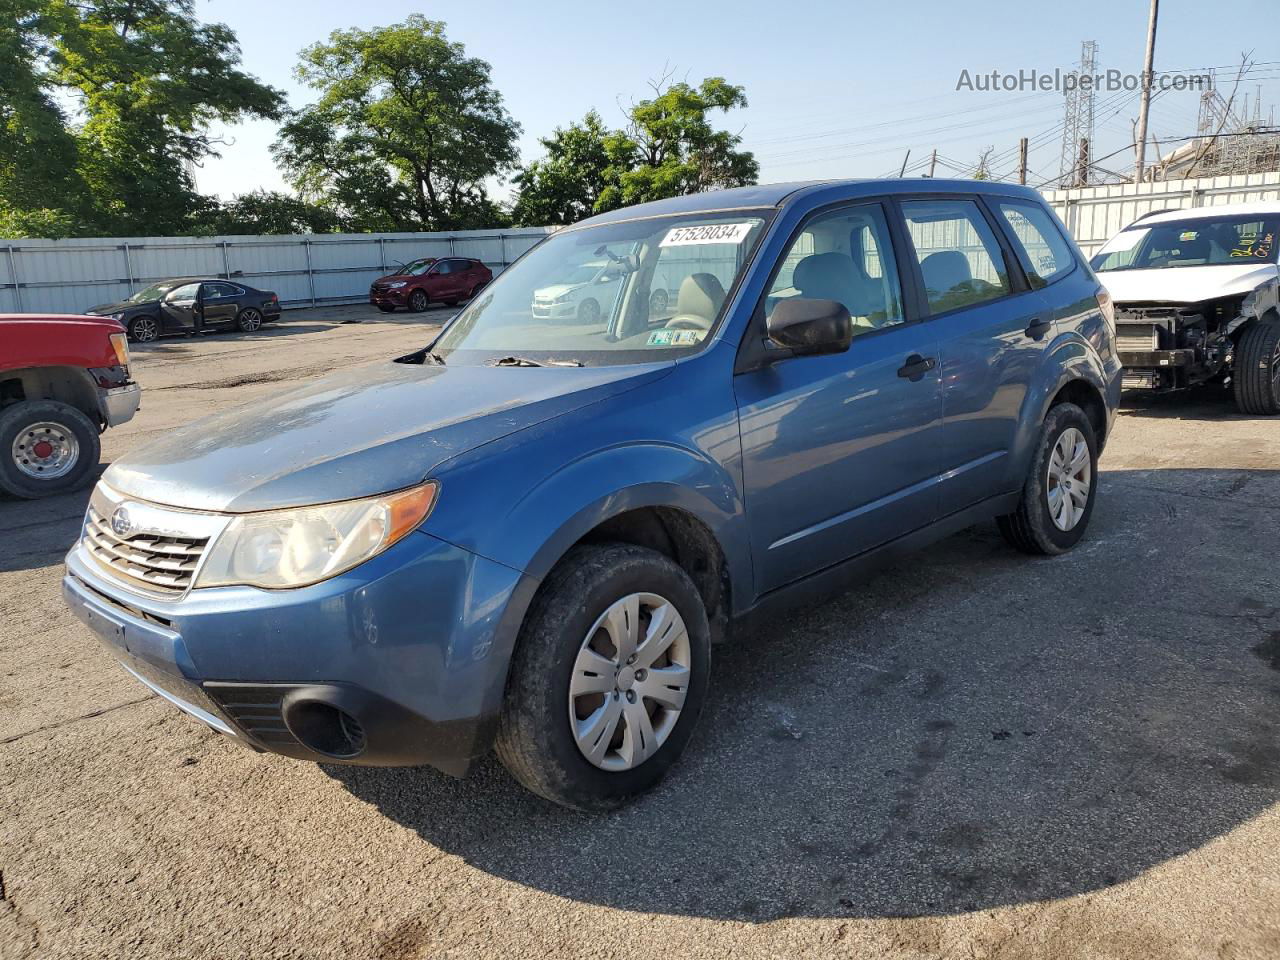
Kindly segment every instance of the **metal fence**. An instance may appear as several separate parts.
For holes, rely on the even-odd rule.
[[[118,301],[156,280],[185,276],[231,276],[253,286],[275,291],[286,308],[366,300],[369,284],[401,263],[421,257],[461,256],[484,261],[496,274],[553,230],[549,227],[491,231],[460,231],[449,233],[340,234],[297,236],[220,236],[200,239],[177,237],[0,241],[0,312],[79,313],[96,304]]]
[[[1163,210],[1193,208],[1252,201],[1280,201],[1280,172],[1254,174],[1162,181],[1138,184],[1124,184],[1044,191],[1045,198],[1056,211],[1084,253],[1089,257],[1118,231],[1146,214]]]
[[[370,282],[403,262],[420,257],[458,255],[482,260],[497,273],[555,228],[545,227],[500,231],[181,238],[77,239],[0,241],[0,312],[80,312],[95,304],[119,300],[155,280],[189,275],[234,276],[253,286],[275,290],[286,307],[364,301]],[[1148,212],[1258,200],[1280,200],[1280,172],[1091,187],[1043,192],[1086,255],[1091,255],[1117,231]]]

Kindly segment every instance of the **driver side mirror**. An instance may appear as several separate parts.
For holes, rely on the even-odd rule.
[[[796,298],[779,301],[766,318],[766,328],[769,339],[779,346],[789,349],[795,355],[812,355],[840,353],[849,349],[852,338],[852,318],[846,307],[837,300]]]

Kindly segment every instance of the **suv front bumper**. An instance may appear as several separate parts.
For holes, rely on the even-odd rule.
[[[490,749],[516,631],[536,584],[532,578],[417,531],[374,559],[331,580],[305,588],[275,591],[246,587],[199,588],[172,602],[143,598],[117,584],[78,544],[68,555],[63,590],[68,605],[133,676],[190,715],[252,747],[312,761],[383,765],[429,764],[458,776]]]

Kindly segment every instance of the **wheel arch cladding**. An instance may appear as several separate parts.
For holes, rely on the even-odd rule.
[[[6,371],[0,375],[0,408],[13,402],[43,400],[54,400],[76,408],[102,427],[106,418],[96,385],[86,369],[67,366],[50,366]]]

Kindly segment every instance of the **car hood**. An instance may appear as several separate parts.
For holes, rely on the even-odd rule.
[[[1276,264],[1251,264],[1101,271],[1097,275],[1116,303],[1143,302],[1194,303],[1236,294],[1246,294],[1267,280],[1277,276]]]
[[[376,285],[384,284],[395,281],[415,279],[412,275],[406,274],[390,274],[378,278],[372,282]]]
[[[122,301],[118,302],[102,304],[94,306],[85,311],[85,314],[90,315],[108,316],[112,314],[127,312],[127,311],[156,301],[137,302]]]
[[[388,362],[341,371],[267,399],[220,413],[168,433],[111,464],[102,481],[128,496],[187,509],[238,512],[304,505],[374,495],[420,483],[445,461],[471,449],[666,375],[673,363],[578,368],[443,366]]]
[[[583,288],[589,285],[585,283],[575,284],[562,283],[541,288],[534,290],[534,299],[552,300],[563,295]]]

